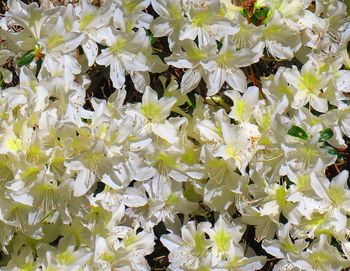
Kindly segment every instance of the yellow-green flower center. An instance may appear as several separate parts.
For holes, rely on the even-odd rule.
[[[230,241],[230,236],[223,230],[219,230],[215,235],[214,239],[219,252],[225,252],[229,249]]]
[[[63,36],[57,33],[50,35],[48,39],[47,38],[46,46],[48,50],[53,49],[58,46],[64,42],[64,40]]]
[[[94,19],[96,15],[92,13],[85,13],[82,17],[80,21],[80,29],[85,29]]]

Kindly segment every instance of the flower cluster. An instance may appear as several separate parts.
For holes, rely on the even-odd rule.
[[[48,1],[26,4],[19,0],[7,0],[8,11],[0,19],[1,50],[0,55],[0,270],[86,270],[148,271],[153,254],[168,253],[169,270],[189,271],[260,270],[274,262],[274,270],[342,270],[350,267],[350,197],[347,149],[350,135],[350,60],[348,50],[350,38],[350,21],[345,3],[337,0],[162,0]],[[106,85],[113,93],[105,94]]]

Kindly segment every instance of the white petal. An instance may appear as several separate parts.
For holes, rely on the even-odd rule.
[[[95,182],[95,173],[94,173],[88,169],[84,168],[85,169],[80,170],[75,180],[74,187],[74,196],[77,197],[83,196],[83,195],[87,193],[90,188],[92,187]]]
[[[147,86],[142,97],[142,106],[145,106],[155,104],[158,102],[158,96],[157,92],[151,89],[151,87]]]
[[[140,140],[136,142],[130,143],[129,147],[130,149],[130,151],[138,151],[144,148],[149,145],[152,141],[152,139],[150,138],[145,138],[147,139]]]
[[[16,202],[24,204],[24,205],[33,206],[33,202],[34,200],[33,196],[27,193],[24,193],[20,191],[18,192],[12,192],[11,195],[12,199]]]
[[[128,187],[125,192],[122,196],[121,202],[125,205],[129,207],[138,207],[143,206],[147,203],[147,199],[145,195],[143,194],[137,189],[133,187]]]
[[[150,29],[154,36],[155,37],[160,37],[167,36],[173,31],[173,27],[169,21],[169,20],[166,19],[161,17],[159,17],[155,19],[151,26],[151,29]]]
[[[178,140],[177,130],[175,129],[173,125],[172,125],[167,121],[164,123],[154,124],[152,125],[152,129],[153,133],[157,135],[170,143],[176,143]]]
[[[198,28],[188,24],[180,31],[180,35],[179,38],[180,40],[184,40],[188,39],[194,41],[197,36],[198,32]]]
[[[214,32],[216,36],[217,35],[219,34],[222,35],[233,35],[240,31],[240,28],[238,27],[234,27],[231,23],[223,21],[219,21],[214,24],[211,25],[210,28],[213,34]]]
[[[233,71],[229,71],[229,74],[226,75],[226,80],[229,85],[234,89],[235,89],[243,93],[247,88],[247,82],[246,77],[242,70],[238,69],[237,69]]]
[[[169,65],[179,68],[186,68],[188,69],[193,67],[193,64],[188,60],[186,55],[182,54],[173,54],[167,58],[165,58],[165,62]]]
[[[181,93],[185,94],[188,93],[197,87],[200,81],[201,77],[201,73],[199,69],[197,68],[191,68],[193,69],[188,69],[184,74],[181,81]]]
[[[323,176],[319,176],[315,174],[315,172],[314,171],[311,175],[310,180],[311,178],[311,185],[314,191],[320,198],[325,199],[329,201],[331,201],[327,193],[329,183],[327,179]]]
[[[170,251],[173,251],[183,246],[183,240],[178,236],[174,234],[165,234],[161,236],[160,240],[165,247]]]
[[[151,3],[152,7],[157,14],[163,17],[170,17],[170,14],[167,8],[167,4],[170,3],[170,2],[162,0],[151,0]],[[174,7],[177,2],[173,2],[174,3]]]
[[[137,181],[145,181],[150,179],[154,176],[155,172],[155,169],[152,167],[142,167],[133,175],[133,179]]]
[[[112,180],[110,176],[111,175],[105,174],[104,174],[101,179],[101,182],[106,184],[108,186],[112,188],[113,189],[120,189],[122,186],[120,180]]]
[[[123,64],[118,58],[114,58],[110,66],[110,76],[114,87],[118,89],[122,88],[125,82],[125,70]]]
[[[223,70],[220,68],[219,68],[214,71],[210,73],[206,80],[207,82],[207,87],[208,89],[207,96],[211,96],[217,93],[221,88],[226,79],[226,77]]]
[[[301,91],[299,91],[295,94],[294,99],[291,105],[294,109],[298,109],[302,107],[307,104],[308,101],[305,92]]]
[[[259,99],[259,89],[257,87],[253,86],[251,87],[249,87],[245,93],[244,93],[242,97],[250,107],[253,107],[258,103]]]
[[[149,73],[147,72],[140,72],[134,71],[136,72],[131,72],[130,75],[131,78],[137,91],[141,92],[142,93],[144,92],[146,88],[150,83]]]
[[[266,41],[266,47],[271,54],[272,55],[277,58],[282,59],[289,59],[293,58],[294,54],[291,48],[287,46],[277,42],[276,40],[270,40]]]
[[[322,98],[318,97],[315,95],[316,96],[312,96],[310,100],[310,104],[313,108],[319,112],[324,113],[328,111],[328,103],[327,99]]]
[[[338,73],[340,76],[337,80],[336,82],[337,90],[343,92],[349,93],[350,91],[350,71],[345,70],[342,70],[338,71]]]
[[[80,34],[81,35],[74,33],[67,33],[65,37],[65,41],[63,45],[56,48],[59,49],[65,53],[66,53],[70,52],[74,50],[80,45],[83,40],[85,36],[86,35]]]
[[[120,55],[120,58],[124,65],[126,70],[131,71],[148,71],[147,59],[146,58],[140,51],[137,55],[129,53],[124,53]]]
[[[4,82],[7,83],[11,83],[12,81],[12,72],[6,69],[2,68],[0,68],[0,73],[2,74]]]
[[[113,61],[113,56],[110,51],[109,49],[103,49],[96,59],[96,63],[100,65],[109,66],[114,60]]]
[[[96,42],[90,39],[88,39],[82,46],[84,52],[88,60],[88,65],[89,67],[93,65],[96,59],[98,52],[98,48]]]

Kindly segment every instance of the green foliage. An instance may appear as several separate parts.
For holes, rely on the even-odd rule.
[[[33,61],[35,57],[35,53],[34,50],[29,50],[31,51],[28,51],[20,57],[17,61],[17,65],[20,67],[25,66],[29,64]]]
[[[323,130],[320,133],[320,137],[319,141],[322,142],[326,141],[330,139],[334,136],[334,134],[331,128],[327,128]]]
[[[287,134],[291,136],[300,138],[304,140],[308,140],[308,136],[307,134],[301,127],[293,125],[288,131]]]

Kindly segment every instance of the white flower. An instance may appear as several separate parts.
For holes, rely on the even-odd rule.
[[[230,42],[228,38],[226,37],[223,42],[223,44],[218,54],[210,58],[202,64],[204,68],[208,71],[208,75],[204,78],[207,84],[208,90],[207,96],[211,96],[217,93],[221,88],[224,82],[226,82],[234,89],[238,90],[242,92],[246,89],[246,78],[242,70],[239,69],[239,67],[244,67],[259,61],[259,56],[252,50],[244,48],[237,50],[234,49],[234,45]]]
[[[322,199],[325,200],[334,206],[339,208],[349,214],[350,210],[348,207],[348,203],[350,200],[350,191],[347,185],[347,183],[349,176],[349,171],[345,170],[340,172],[337,176],[333,178],[331,182],[326,178],[323,174],[314,172],[311,175],[311,185],[316,194]]]
[[[232,243],[238,244],[242,237],[245,230],[246,229],[244,225],[237,224],[233,223],[228,223],[223,216],[220,216],[214,225],[214,228],[209,229],[205,229],[205,231],[209,236],[213,243],[211,252],[212,252],[213,261],[213,265],[215,265],[221,261],[221,260],[226,258],[229,253],[230,249]]]
[[[84,35],[78,33],[74,33],[66,31],[66,27],[64,23],[64,19],[62,16],[58,16],[56,22],[52,24],[47,23],[44,28],[43,33],[38,43],[40,45],[41,51],[43,54],[50,53],[59,52],[64,53],[68,53],[74,50],[79,46],[83,39]]]
[[[77,271],[83,266],[87,265],[92,255],[86,248],[82,248],[76,247],[75,242],[71,238],[63,237],[59,242],[57,249],[44,243],[38,244],[37,249],[41,259],[42,259],[42,268],[47,269],[53,269],[58,268],[62,270],[72,270]]]
[[[84,34],[84,39],[82,42],[82,47],[85,54],[88,60],[88,66],[92,66],[94,63],[98,54],[98,48],[97,43],[99,40],[99,33],[100,29],[108,25],[111,19],[113,13],[115,9],[115,4],[111,3],[105,4],[98,8],[86,0],[81,0],[83,1],[79,1],[79,5],[72,10],[72,6],[68,4],[66,11],[65,22],[67,30],[75,32]],[[79,19],[76,19],[73,15],[74,14]]]
[[[311,107],[320,112],[325,113],[328,109],[327,99],[323,96],[325,96],[324,92],[326,92],[330,79],[327,74],[323,73],[318,73],[315,68],[309,60],[302,68],[300,73],[295,67],[291,70],[285,71],[285,76],[289,84],[291,84],[297,91],[294,97],[292,104],[292,108],[298,109],[305,105],[309,103]]]
[[[139,51],[139,47],[143,47],[145,43],[148,44],[148,38],[143,30],[139,30],[135,33],[124,33],[109,27],[105,31],[107,48],[102,50],[100,55],[97,57],[96,61],[99,65],[110,66],[110,75],[114,88],[122,88],[125,82],[125,76],[128,74],[135,74],[135,73],[148,71],[149,65],[146,57],[143,53]],[[139,91],[143,91],[140,88]]]
[[[185,68],[187,69],[181,79],[181,92],[185,94],[189,92],[197,87],[202,77],[206,76],[206,71],[204,68],[204,61],[208,59],[210,55],[211,56],[215,54],[216,50],[216,46],[211,45],[202,48],[198,48],[194,41],[187,39],[181,43],[181,47],[183,48],[184,52],[175,52],[169,57],[165,59],[166,63],[179,68]]]
[[[280,13],[276,10],[275,10],[271,19],[267,23],[262,32],[263,36],[263,40],[265,43],[266,48],[270,54],[276,58],[283,59],[289,59],[293,58],[294,54],[301,46],[301,42],[299,34],[289,26],[284,20]]]
[[[285,225],[281,225],[279,229],[277,234],[278,238],[270,240],[263,240],[262,247],[270,254],[278,258],[289,258],[288,255],[292,254],[296,256],[300,255],[304,249],[309,245],[303,238],[298,239],[293,242],[290,236],[290,233],[292,225],[290,224]]]
[[[215,2],[211,2],[207,5],[203,5],[203,7],[196,7],[192,4],[189,8],[188,15],[189,22],[186,23],[180,33],[179,39],[182,40],[187,40],[185,39],[194,40],[197,36],[198,40],[198,44],[200,48],[211,45],[215,45],[217,40],[219,40],[226,35],[232,35],[238,32],[238,29],[228,20],[220,13],[221,9],[221,5],[219,1]]]
[[[324,268],[335,270],[339,271],[350,266],[349,261],[341,256],[339,252],[334,246],[330,245],[326,235],[322,234],[319,238],[315,240],[302,256],[293,257],[292,261],[293,261],[295,266],[301,269],[306,270],[324,270]]]
[[[253,112],[253,110],[256,106],[259,100],[259,91],[257,87],[249,87],[242,97],[241,95],[238,91],[232,90],[226,91],[225,94],[227,96],[234,102],[233,107],[231,107],[231,111],[229,115],[230,118],[232,118],[237,121],[241,122],[245,121],[249,122],[249,120]]]
[[[151,0],[152,7],[156,11],[159,16],[152,23],[150,27],[151,31],[155,37],[159,37],[168,36],[169,45],[171,49],[175,49],[174,46],[178,43],[179,35],[185,21],[183,14],[183,10],[182,5],[180,0]]]
[[[58,13],[59,15],[59,8],[46,9],[39,7],[37,3],[32,3],[27,5],[21,1],[15,0],[11,0],[13,9],[7,12],[7,16],[11,18],[14,22],[24,28],[24,32],[20,32],[24,35],[25,33],[29,34],[25,44],[23,43],[24,47],[31,43],[33,44],[40,39],[41,35],[40,36],[41,30],[46,21],[52,16]],[[15,34],[8,33],[10,36]],[[29,49],[33,49],[34,45],[33,47]],[[25,50],[24,48],[21,50]]]
[[[250,146],[250,142],[247,136],[244,132],[240,127],[234,125],[230,125],[226,123],[222,123],[222,131],[224,142],[225,144],[219,147],[213,154],[217,157],[221,157],[226,160],[229,159],[233,159],[237,167],[244,176],[246,173],[245,171],[251,156]]]
[[[164,246],[170,251],[169,258],[171,263],[170,268],[173,270],[177,270],[180,268],[188,267],[191,268],[198,268],[202,262],[208,257],[208,251],[211,241],[205,237],[205,231],[211,227],[210,222],[201,222],[196,226],[194,221],[191,221],[182,227],[181,232],[181,237],[180,237],[173,233],[162,235],[161,239],[160,239]]]

